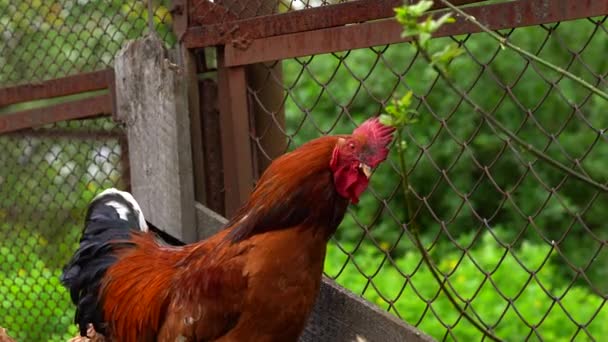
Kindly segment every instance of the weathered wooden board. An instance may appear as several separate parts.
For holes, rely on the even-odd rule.
[[[324,277],[316,304],[305,331],[299,342],[394,342],[419,341],[433,341],[433,339],[412,326],[407,324],[354,294],[337,284],[331,279]]]
[[[227,223],[226,219],[212,210],[201,204],[197,202],[195,205],[197,224],[198,238],[202,240],[207,238],[211,236],[217,232]]]
[[[150,35],[144,38],[129,42],[119,53],[115,61],[115,69],[117,118],[126,124],[127,131],[132,192],[139,202],[148,220],[158,227],[163,227],[172,235],[186,242],[193,242],[197,238],[194,208],[194,191],[192,157],[186,81],[182,69],[170,60],[161,40],[155,35]]]

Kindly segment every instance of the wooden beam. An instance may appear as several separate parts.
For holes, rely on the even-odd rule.
[[[154,33],[144,38],[129,42],[118,54],[115,61],[117,118],[126,124],[127,132],[132,192],[140,204],[148,220],[157,227],[166,227],[166,232],[186,242],[194,242],[197,237],[195,224],[193,179],[186,80],[183,70],[170,60],[161,40]]]
[[[237,66],[303,56],[333,52],[404,42],[410,39],[401,37],[402,26],[393,19],[386,19],[378,21],[297,33],[265,38],[253,39],[246,49],[227,45],[225,51],[225,62],[227,66]],[[571,20],[608,14],[608,1],[557,1],[535,0],[520,0],[502,3],[465,8],[465,12],[471,14],[479,21],[494,30],[543,24],[561,21]],[[457,23],[445,25],[435,33],[433,37],[440,37],[471,33],[476,33],[481,31],[477,26],[461,18],[457,18]],[[438,11],[438,16],[446,11]]]
[[[0,107],[22,102],[51,98],[104,89],[108,88],[113,81],[113,68],[70,76],[36,83],[31,83],[4,88],[0,88]]]
[[[254,184],[254,179],[250,138],[250,120],[247,98],[247,87],[244,67],[225,67],[222,49],[218,48],[218,93],[220,112],[220,118],[225,197],[225,216],[231,217],[246,200]]]
[[[414,327],[409,325],[349,291],[328,278],[324,276],[322,282],[320,292],[311,316],[300,342],[340,342],[369,341],[396,342],[411,341],[430,342],[435,340]]]
[[[49,106],[0,115],[0,133],[5,133],[15,131],[26,128],[32,128],[61,121],[77,119],[89,118],[101,115],[108,115],[112,113],[112,100],[110,94],[100,95]]]
[[[208,238],[216,233],[227,223],[227,219],[223,217],[209,208],[200,203],[196,202],[194,207],[196,212],[197,222],[198,239],[201,240]]]

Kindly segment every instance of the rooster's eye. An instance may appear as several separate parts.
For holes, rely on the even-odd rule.
[[[348,145],[351,150],[354,150],[355,148],[355,144],[351,142],[348,144]]]

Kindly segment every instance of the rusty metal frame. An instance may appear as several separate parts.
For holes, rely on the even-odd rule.
[[[220,130],[220,119],[218,101],[218,87],[216,81],[209,79],[204,79],[199,81],[199,98],[201,114],[201,121],[203,160],[205,177],[204,181],[206,191],[204,204],[209,208],[218,213],[225,213],[225,195],[223,192],[224,187],[222,151],[222,146]]]
[[[50,98],[70,95],[109,88],[113,83],[114,75],[113,69],[106,69],[97,71],[59,78],[37,83],[32,83],[10,87],[0,88],[0,107],[17,103]]]
[[[111,94],[104,94],[102,95],[94,96],[79,100],[67,102],[45,107],[11,113],[0,116],[0,133],[10,132],[26,128],[31,128],[61,121],[94,117],[101,115],[110,115],[113,109]]]
[[[54,127],[50,128],[28,128],[10,132],[3,134],[10,136],[22,136],[36,138],[61,138],[79,140],[97,140],[120,139],[124,136],[124,131],[115,129],[111,130],[106,130],[96,129],[92,130],[86,129],[80,129],[76,130]]]
[[[250,139],[249,114],[247,99],[247,88],[245,67],[226,67],[223,58],[223,48],[218,48],[218,93],[220,116],[223,174],[224,174],[225,216],[232,216],[248,197],[254,183],[254,176],[252,160],[252,152]]]
[[[198,48],[217,45],[235,46],[246,50],[250,40],[275,36],[315,30],[386,18],[394,16],[394,8],[403,4],[403,0],[360,0],[349,2],[324,6],[278,14],[259,16],[238,20],[231,20],[221,23],[199,26],[190,26],[183,38],[184,45],[189,48]],[[459,6],[472,3],[483,2],[483,0],[453,0],[452,3]],[[442,4],[436,3],[432,9],[445,8]],[[206,0],[199,0],[190,5],[196,7],[196,2],[201,3]],[[197,22],[196,18],[190,18],[190,22]],[[226,8],[225,13],[231,13]]]
[[[247,49],[243,49],[227,45],[225,49],[225,61],[227,66],[235,66],[338,51],[375,46],[408,41],[410,39],[401,37],[402,27],[393,18],[368,23],[330,28],[308,32],[301,32],[252,40]],[[467,13],[472,15],[483,24],[494,30],[543,24],[560,21],[577,19],[608,14],[608,1],[578,2],[571,1],[519,0],[517,1],[472,7],[464,9]],[[442,27],[434,36],[438,37],[481,32],[478,26],[459,18],[456,23]]]

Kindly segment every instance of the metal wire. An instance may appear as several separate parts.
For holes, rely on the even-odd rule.
[[[57,279],[62,268],[77,246],[87,205],[98,192],[108,187],[128,188],[128,173],[123,156],[124,132],[108,118],[65,122],[36,129],[30,129],[8,134],[0,135],[0,193],[0,298],[3,314],[0,320],[0,326],[7,329],[11,336],[20,341],[67,340],[75,335],[75,327],[72,323],[74,310],[68,295]]]
[[[83,72],[103,69],[112,65],[114,57],[125,41],[145,34],[148,15],[145,0],[129,1],[110,1],[92,0],[90,1],[9,1],[0,3],[0,86],[5,86],[40,81]],[[172,19],[169,11],[170,0],[152,1],[154,9],[152,21],[156,30],[170,47],[177,40],[171,29]]]
[[[449,288],[468,313],[501,338],[508,340],[598,340],[608,332],[603,323],[608,319],[606,230],[608,194],[557,170],[520,147],[476,111],[487,113],[520,139],[574,171],[601,184],[608,185],[608,142],[605,103],[582,87],[502,47],[482,33],[433,40],[433,49],[457,42],[466,52],[450,65],[457,93],[438,74],[426,71],[426,61],[407,43],[291,59],[258,66],[263,72],[247,87],[252,120],[250,137],[260,169],[280,153],[321,135],[348,132],[368,117],[379,114],[391,100],[413,89],[420,121],[407,130],[409,181],[415,199],[411,215],[421,227],[423,242]],[[72,305],[56,279],[61,267],[74,250],[87,201],[105,186],[129,187],[123,130],[108,118],[67,122],[0,135],[0,266],[0,325],[20,340],[63,340],[74,335]],[[394,150],[388,161],[375,171],[369,191],[349,211],[328,250],[325,274],[367,299],[439,339],[478,340],[482,338],[447,301],[417,252],[406,220]],[[175,44],[168,1],[139,1],[117,2],[97,1],[0,3],[0,86],[4,87],[109,67],[124,40],[142,36],[150,22],[170,47]],[[608,86],[608,65],[603,57],[608,36],[607,16],[500,31],[501,36],[601,88]],[[225,1],[199,1],[194,9],[199,24],[228,23],[233,20],[322,6],[346,1]],[[472,102],[464,101],[459,92],[464,93]]]
[[[482,33],[433,40],[436,50],[452,40],[467,52],[452,63],[451,73],[459,90],[473,101],[467,104],[437,73],[424,72],[426,63],[410,45],[401,44],[293,59],[268,64],[265,78],[247,90],[256,110],[256,120],[265,122],[265,126],[256,124],[250,136],[257,158],[272,159],[265,137],[280,131],[290,150],[319,135],[348,132],[367,117],[381,113],[391,99],[413,89],[421,121],[407,130],[410,187],[416,199],[414,217],[421,226],[426,250],[432,255],[448,287],[468,312],[503,340],[537,339],[541,340],[600,339],[604,332],[600,320],[608,315],[605,306],[608,289],[603,270],[607,265],[606,235],[601,228],[607,218],[603,210],[608,194],[550,166],[508,138],[475,111],[481,109],[522,140],[567,167],[605,186],[608,182],[605,159],[600,156],[608,152],[607,121],[599,118],[602,101],[588,90],[500,46]],[[449,304],[422,261],[405,222],[403,198],[399,192],[399,176],[393,159],[376,171],[368,193],[349,213],[329,250],[325,273],[340,283],[439,339],[478,340],[483,336],[469,325]],[[504,37],[601,88],[607,86],[608,66],[597,56],[608,36],[605,17],[500,31]],[[271,108],[263,94],[276,85],[281,87],[281,99]],[[284,78],[275,71],[282,66]],[[287,125],[279,124],[285,114]],[[585,301],[584,308],[574,302]]]
[[[6,328],[9,335],[19,341],[66,341],[76,335],[76,327],[73,323],[74,307],[58,278],[63,266],[75,250],[79,239],[86,207],[95,194],[107,187],[129,188],[129,175],[125,133],[121,127],[107,118],[69,121],[0,135],[0,239],[0,328]],[[171,28],[172,20],[169,1],[152,1],[152,15],[148,15],[145,1],[92,1],[0,1],[0,88],[23,84],[35,84],[41,81],[111,67],[116,54],[126,40],[140,37],[146,33],[148,18],[154,29],[170,48],[176,40]],[[0,108],[0,114],[58,103],[56,99],[42,99],[34,103],[22,103],[6,108]]]

